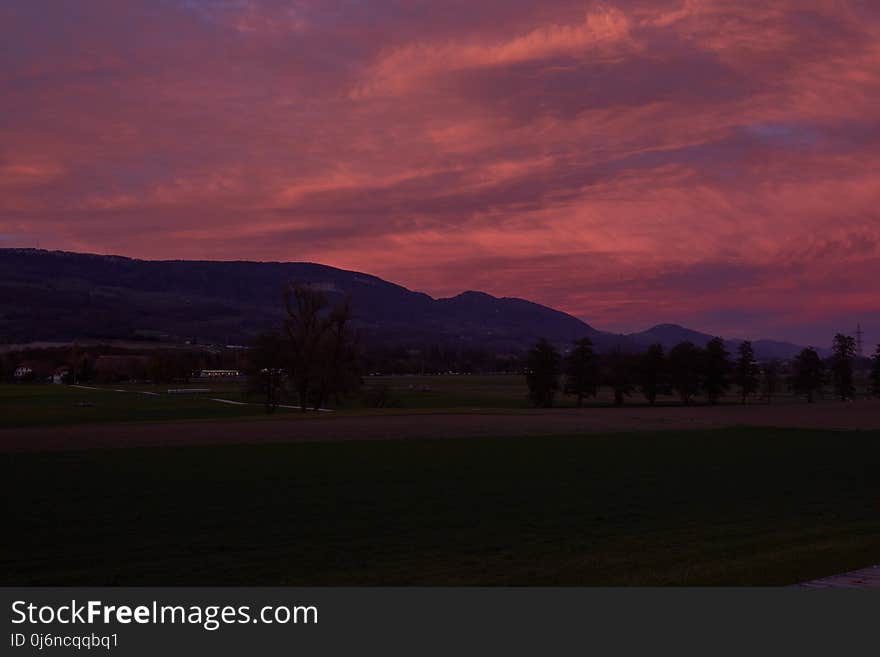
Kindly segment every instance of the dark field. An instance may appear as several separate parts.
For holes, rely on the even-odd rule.
[[[880,432],[739,428],[714,430],[455,440],[376,441],[73,451],[0,455],[6,510],[1,575],[2,584],[287,585],[411,584],[564,585],[782,585],[876,564],[880,546]]]
[[[205,383],[150,385],[116,384],[87,388],[57,385],[0,385],[0,427],[56,426],[105,423],[244,418],[265,415],[260,394],[247,394],[244,384],[219,381]],[[525,377],[512,375],[490,376],[369,377],[363,390],[387,385],[393,408],[373,409],[365,408],[360,398],[347,399],[343,404],[328,404],[340,413],[353,414],[388,413],[424,410],[527,409]],[[168,388],[208,388],[210,393],[203,394],[167,395]],[[243,406],[215,402],[211,398],[220,398],[249,403]],[[291,409],[279,408],[277,414],[289,414]],[[567,400],[560,398],[564,406]]]
[[[215,418],[219,419],[248,417],[265,414],[258,398],[250,398],[244,395],[239,385],[189,384],[156,386],[130,385],[103,386],[98,390],[59,385],[0,385],[0,429],[7,427],[53,426],[104,423],[139,422]],[[169,395],[166,391],[170,388],[207,388],[212,391],[208,394]],[[209,398],[222,398],[256,403],[243,406],[220,403]],[[278,413],[286,413],[286,409],[279,409]]]
[[[246,419],[266,416],[260,395],[247,392],[243,383],[213,381],[208,383],[152,385],[117,384],[86,388],[57,385],[0,385],[0,428],[155,422],[204,419]],[[363,392],[380,387],[387,387],[390,407],[369,409],[359,395],[341,403],[327,402],[337,415],[383,415],[428,412],[530,412],[525,379],[522,375],[452,375],[434,376],[367,377]],[[796,410],[789,414],[796,419],[805,406],[804,402],[789,395],[778,395],[774,400],[775,407],[782,404]],[[587,401],[587,408],[611,408],[612,392],[604,387],[598,397]],[[211,392],[204,394],[169,395],[168,388],[208,388]],[[625,409],[649,408],[639,393],[626,400]],[[657,408],[676,408],[682,406],[675,397],[660,397]],[[573,398],[559,395],[555,407],[562,409],[576,407]],[[740,406],[738,397],[732,394],[725,398],[723,406]],[[235,405],[216,402],[212,397],[244,402],[248,405]],[[289,417],[296,410],[280,408],[275,413]],[[762,401],[750,400],[748,407],[767,406]],[[860,404],[873,403],[863,399]],[[767,422],[776,425],[772,417]]]

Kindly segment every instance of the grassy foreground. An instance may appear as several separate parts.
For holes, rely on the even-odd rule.
[[[56,385],[0,385],[0,429],[39,426],[57,426],[104,423],[169,421],[195,419],[254,418],[265,416],[261,395],[247,392],[241,383],[214,381],[205,383],[153,385],[145,384],[103,385],[93,389]],[[326,404],[340,413],[360,415],[433,411],[475,412],[505,410],[516,412],[530,409],[525,378],[518,375],[463,375],[459,376],[423,376],[367,377],[362,392],[379,387],[386,387],[392,408],[368,408],[359,394],[339,404],[331,400]],[[602,388],[597,398],[588,400],[588,406],[611,406],[613,397],[610,389]],[[169,395],[168,388],[207,388],[211,392],[203,394]],[[558,395],[556,407],[575,407],[574,398]],[[626,403],[627,407],[647,405],[641,395],[635,393]],[[680,406],[679,400],[671,397],[659,398],[658,405]],[[249,403],[241,406],[219,403],[210,398],[220,398]],[[724,402],[739,405],[739,398],[732,394]],[[292,414],[295,410],[278,408],[277,414]],[[791,397],[778,396],[777,402],[792,401]]]
[[[134,585],[238,584],[293,585],[782,585],[880,562],[880,433],[771,429],[732,429],[540,438],[313,443],[281,445],[109,450],[0,456],[7,508],[0,575],[1,584]]]
[[[239,386],[226,384],[195,384],[155,386],[103,386],[98,389],[88,389],[58,385],[0,385],[0,429],[36,426],[56,426],[101,423],[166,421],[214,418],[218,419],[252,417],[266,415],[258,397],[246,397]],[[211,390],[206,394],[169,395],[165,392],[170,388],[203,388]],[[209,399],[213,397],[252,402],[243,406],[219,403]],[[286,409],[278,409],[278,413],[286,413]]]
[[[204,383],[153,385],[124,384],[96,386],[85,388],[57,385],[0,385],[0,429],[26,427],[128,422],[141,422],[258,417],[266,416],[260,394],[248,394],[241,383],[217,381]],[[363,389],[387,385],[395,408],[370,409],[357,397],[347,400],[344,406],[328,403],[342,413],[366,414],[446,409],[464,411],[480,409],[525,409],[530,407],[526,395],[525,379],[520,376],[494,376],[370,377]],[[211,393],[176,395],[166,394],[169,388],[208,388]],[[249,403],[243,406],[219,403],[210,398],[220,398]],[[297,413],[292,409],[278,408],[276,414]]]

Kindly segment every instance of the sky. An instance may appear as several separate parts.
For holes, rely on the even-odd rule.
[[[0,247],[37,247],[160,259],[312,261],[374,274],[437,297],[472,289],[537,301],[567,311],[604,330],[632,331],[669,321],[727,337],[776,338],[823,346],[861,321],[868,344],[880,343],[880,2],[874,0],[625,0],[618,2],[487,0],[216,0],[86,0],[81,1],[5,0],[0,4]]]

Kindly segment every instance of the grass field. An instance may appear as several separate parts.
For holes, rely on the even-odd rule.
[[[527,396],[528,391],[525,376],[515,374],[503,375],[436,375],[414,376],[380,376],[366,378],[367,386],[386,385],[393,397],[400,402],[401,407],[411,409],[439,409],[443,408],[466,409],[508,409],[527,408],[531,406]],[[585,404],[591,406],[613,406],[613,393],[610,388],[601,387],[596,398],[586,399]],[[558,393],[554,405],[558,408],[576,407],[575,398]],[[641,393],[635,392],[624,402],[629,406],[647,406],[647,402]],[[678,397],[661,395],[656,402],[661,405],[680,405]],[[740,403],[739,397],[732,392],[724,401],[730,403]],[[777,401],[789,401],[793,398],[788,395],[778,395]]]
[[[76,424],[162,421],[256,417],[265,415],[259,394],[247,394],[242,384],[225,382],[159,385],[127,384],[92,386],[85,388],[57,385],[0,385],[0,427],[58,426]],[[371,409],[364,406],[359,398],[348,399],[342,406],[332,404],[338,412],[360,414],[407,412],[423,410],[528,409],[523,377],[506,376],[388,377],[367,379],[365,387],[388,386],[396,408]],[[201,394],[168,395],[169,388],[207,388],[211,393]],[[211,398],[220,398],[249,403],[245,406],[218,403]],[[280,414],[295,412],[290,409],[279,408],[276,412]]]
[[[247,394],[242,383],[217,382],[167,385],[124,384],[96,386],[91,389],[57,385],[0,385],[0,427],[52,426],[89,423],[160,421],[258,416],[265,415],[259,394]],[[340,412],[351,413],[393,412],[397,409],[409,411],[449,409],[453,410],[490,409],[524,409],[529,407],[524,377],[499,376],[370,377],[366,380],[364,388],[387,386],[396,409],[372,409],[365,407],[359,398],[347,399],[343,405],[329,404]],[[167,395],[168,388],[209,388],[210,394]],[[238,406],[214,402],[210,398],[221,398],[247,402],[252,405]],[[290,409],[278,409],[280,414]]]
[[[245,397],[239,385],[221,385],[192,384],[188,385],[143,386],[103,386],[97,390],[58,385],[0,385],[0,427],[57,426],[61,425],[116,422],[139,422],[215,418],[238,418],[265,414],[259,399]],[[187,388],[209,388],[212,393],[200,395],[167,395],[168,388]],[[212,397],[255,402],[255,405],[239,406],[211,401]],[[280,408],[279,413],[287,412]]]
[[[292,585],[405,584],[570,585],[784,585],[876,563],[880,552],[880,433],[741,428],[728,430],[599,434],[565,437],[350,442],[107,450],[0,455],[7,508],[0,575],[3,584],[135,585],[238,584]]]
[[[123,384],[98,386],[96,390],[57,385],[0,385],[0,427],[57,426],[74,424],[159,421],[195,419],[258,417],[265,414],[259,394],[247,394],[243,384],[219,381],[207,383],[148,385]],[[393,408],[374,409],[366,407],[360,397],[353,397],[340,404],[329,403],[338,413],[365,414],[446,410],[460,412],[506,409],[512,411],[530,409],[524,376],[516,375],[462,375],[458,376],[425,376],[367,377],[363,390],[383,386],[388,388]],[[168,388],[209,388],[210,394],[167,395]],[[597,399],[588,401],[590,406],[611,406],[611,390],[602,389]],[[559,394],[556,406],[560,408],[574,407],[574,399]],[[647,406],[641,395],[635,393],[627,402],[627,407]],[[218,403],[210,398],[220,398],[248,402],[247,407]],[[679,406],[678,400],[668,397],[659,399],[658,405]],[[290,409],[280,408],[277,413],[290,413]],[[726,401],[733,403],[740,401],[732,396]]]

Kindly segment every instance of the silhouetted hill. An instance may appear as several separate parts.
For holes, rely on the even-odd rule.
[[[367,338],[416,345],[438,342],[479,345],[501,349],[519,349],[542,336],[563,343],[588,334],[601,344],[609,338],[577,318],[550,308],[519,299],[498,298],[472,291],[447,299],[436,299],[366,274],[310,263],[179,261],[148,261],[119,257],[24,249],[1,249],[0,254],[0,341],[7,342],[85,338],[113,338],[196,339],[202,342],[238,343],[277,324],[282,317],[282,290],[285,282],[293,280],[318,286],[332,299],[350,295],[357,323]]]
[[[641,348],[659,342],[667,350],[684,341],[689,341],[702,347],[715,336],[697,331],[675,324],[657,324],[644,332],[628,334]],[[794,357],[804,347],[790,343],[772,340],[753,340],[752,345],[756,356],[759,360],[780,359],[788,359]],[[734,356],[741,340],[725,340],[725,344],[729,352]],[[827,350],[819,349],[821,355],[827,355]]]
[[[599,331],[574,316],[523,299],[499,298],[472,290],[450,298],[436,299],[370,275],[312,263],[185,261],[147,261],[121,257],[26,249],[0,249],[0,343],[86,339],[137,339],[231,344],[245,342],[257,333],[279,325],[282,315],[282,288],[287,281],[297,281],[321,288],[333,301],[349,294],[357,323],[366,340],[416,347],[432,344],[453,344],[519,352],[542,336],[561,345],[589,336],[600,351],[618,347],[632,351],[660,341],[667,349],[686,339],[702,346],[713,336],[672,324],[661,324],[643,332],[625,335]],[[801,348],[784,342],[755,341],[758,357],[790,357]],[[727,341],[732,353],[738,342]]]
[[[675,345],[685,341],[690,341],[697,345],[703,346],[706,342],[714,337],[710,335],[686,328],[676,324],[658,324],[645,331],[637,333],[630,334],[630,337],[640,345],[648,345],[656,343],[660,343],[664,348],[668,349]]]

